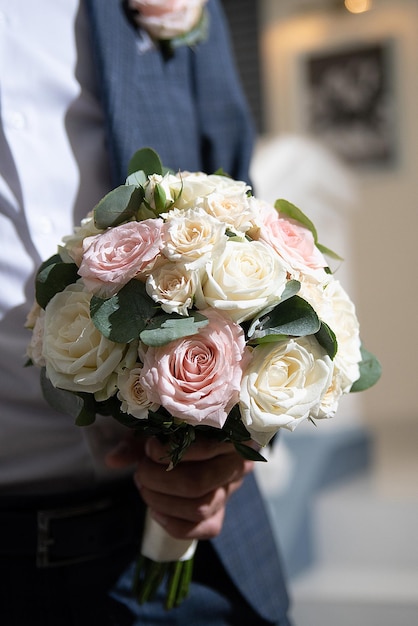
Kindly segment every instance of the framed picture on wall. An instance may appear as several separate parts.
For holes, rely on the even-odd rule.
[[[306,93],[305,106],[305,119],[308,133],[321,141],[346,161],[354,165],[386,166],[394,163],[396,156],[395,107],[395,95],[393,69],[393,42],[389,40],[355,47],[351,46],[339,50],[321,51],[303,56],[303,80]]]

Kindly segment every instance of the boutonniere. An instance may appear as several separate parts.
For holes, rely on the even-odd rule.
[[[126,4],[131,18],[137,26],[147,33],[154,44],[158,45],[166,52],[172,52],[175,48],[183,45],[192,46],[205,39],[207,35],[208,17],[205,8],[206,0],[127,0]]]

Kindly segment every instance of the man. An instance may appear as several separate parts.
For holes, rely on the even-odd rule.
[[[49,408],[41,397],[38,370],[23,367],[28,334],[23,327],[33,296],[33,275],[40,262],[55,252],[58,243],[110,188],[124,182],[128,161],[137,148],[151,145],[170,168],[212,172],[221,167],[236,178],[247,180],[252,146],[252,128],[231,58],[223,17],[217,0],[208,1],[209,36],[191,48],[183,45],[169,58],[156,46],[144,45],[147,36],[130,21],[119,0],[46,0],[42,3],[0,0],[1,34],[0,74],[2,123],[0,141],[0,344],[0,487],[2,492],[0,523],[0,619],[6,625],[169,624],[274,624],[287,625],[287,597],[268,521],[251,471],[252,467],[225,444],[212,445],[200,440],[169,476],[160,462],[162,451],[158,440],[131,442],[125,431],[109,419],[99,418],[93,427],[78,429],[72,419]],[[173,536],[198,538],[194,579],[189,599],[169,614],[164,611],[160,598],[139,607],[131,595],[132,569],[139,541],[145,502],[156,518]]]

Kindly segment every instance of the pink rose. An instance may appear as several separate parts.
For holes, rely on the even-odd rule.
[[[141,383],[150,401],[161,405],[173,416],[191,425],[201,424],[221,428],[225,422],[229,412],[238,400],[243,368],[247,361],[247,354],[244,334],[241,327],[212,309],[207,309],[201,312],[209,318],[209,324],[202,328],[198,334],[186,337],[157,348],[150,347],[145,354],[141,378]]]
[[[288,218],[281,218],[277,210],[267,203],[260,203],[261,216],[262,222],[260,226],[260,231],[259,238],[269,244],[283,259],[289,266],[289,271],[295,270],[310,274],[317,274],[319,270],[322,274],[323,268],[328,265],[322,254],[317,248],[311,231],[300,224]]]
[[[148,31],[151,36],[156,39],[169,39],[180,36],[188,32],[196,26],[202,14],[203,7],[208,0],[130,0],[129,5],[131,9],[138,11],[137,23],[143,28]]]
[[[83,242],[83,257],[78,273],[83,278],[87,290],[102,297],[110,297],[116,293],[133,278],[143,273],[146,269],[151,267],[161,248],[161,228],[163,223],[161,219],[151,219],[138,222],[129,222],[110,229],[103,233],[95,236],[85,238]]]

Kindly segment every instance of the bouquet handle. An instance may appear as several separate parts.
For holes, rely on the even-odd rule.
[[[164,528],[151,516],[149,509],[147,509],[145,519],[141,550],[141,554],[138,560],[134,582],[134,592],[139,603],[145,603],[153,597],[163,580],[167,577],[167,593],[165,606],[168,610],[178,605],[187,597],[192,574],[194,554],[197,546],[197,540],[183,540],[174,538],[166,532]]]

